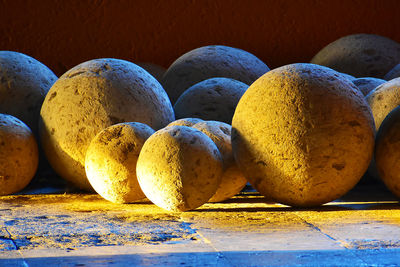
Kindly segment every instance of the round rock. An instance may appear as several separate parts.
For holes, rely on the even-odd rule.
[[[192,86],[188,89],[179,97],[174,106],[176,118],[197,117],[206,120],[216,120],[231,124],[232,118],[237,104],[244,93],[249,88],[247,84],[228,78],[211,78],[198,83]]]
[[[366,97],[366,99],[371,108],[374,117],[376,130],[378,130],[381,124],[384,119],[389,113],[391,111],[399,105],[400,105],[400,78],[396,78],[380,85],[370,92]]]
[[[389,190],[395,195],[400,198],[400,167],[398,163],[400,159],[400,107],[397,107],[391,111],[382,123],[377,134],[375,150],[375,160],[379,175]]]
[[[85,155],[90,142],[97,133],[107,127],[122,122],[128,122],[132,121],[144,123],[155,129],[160,129],[175,119],[172,107],[167,95],[157,80],[142,68],[127,61],[108,58],[110,59],[97,59],[82,63],[68,71],[58,79],[56,83],[52,86],[45,99],[41,110],[40,131],[41,139],[45,153],[51,165],[60,176],[76,185],[77,187],[88,190],[93,190],[85,174]]]
[[[264,75],[249,87],[237,106],[232,123],[232,143],[235,159],[248,180],[261,194],[278,202],[293,206],[317,206],[338,198],[350,190],[360,179],[365,172],[372,157],[374,142],[374,126],[371,111],[362,94],[350,81],[341,78],[340,74],[328,68],[312,64],[292,64],[275,69]]]
[[[359,89],[363,94],[365,96],[369,94],[369,92],[370,92],[380,85],[386,82],[386,80],[370,77],[365,77],[361,78],[358,78],[351,81],[359,88]]]
[[[26,187],[35,175],[38,165],[38,148],[37,143],[33,134],[29,127],[20,120],[10,115],[0,114],[0,191],[0,195],[6,195],[18,192]]]
[[[237,80],[249,85],[269,70],[268,66],[255,56],[243,50],[231,47],[219,45],[211,45],[198,48],[188,52],[177,59],[167,70],[163,77],[162,83],[170,98],[172,103],[175,103],[179,96],[187,89],[191,86],[204,80],[215,77],[225,77]]]
[[[97,193],[107,200],[116,203],[129,203],[146,198],[138,183],[136,173],[136,164],[141,149],[144,143],[155,131],[143,123],[133,122],[127,123],[122,123],[111,126],[101,131],[94,137],[89,146],[86,153],[85,168],[87,177],[90,183]]]
[[[145,143],[140,153],[137,165],[137,175],[140,186],[148,199],[161,208],[171,211],[185,211],[195,209],[208,201],[214,194],[218,187],[223,169],[222,159],[219,150],[211,139],[206,135],[200,131],[186,126],[171,126],[160,130],[153,134]]]
[[[371,34],[356,34],[343,37],[329,44],[316,54],[311,61],[311,63],[317,64],[329,67],[335,70],[349,74],[356,77],[370,77],[383,78],[394,66],[400,62],[400,44],[388,38],[382,36]]]
[[[4,113],[12,115],[23,121],[33,132],[38,137],[38,123],[41,106],[49,89],[57,79],[57,76],[47,67],[36,59],[21,53],[10,51],[0,51],[0,113]]]
[[[194,125],[193,128],[197,129],[204,133],[211,138],[216,145],[220,152],[223,160],[224,170],[222,174],[221,181],[216,192],[213,196],[208,202],[221,202],[230,198],[239,193],[247,183],[247,180],[237,165],[234,159],[232,150],[231,139],[231,126],[223,122],[215,121],[203,121],[205,122],[200,122]]]

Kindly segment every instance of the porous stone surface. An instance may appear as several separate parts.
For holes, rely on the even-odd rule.
[[[215,193],[221,180],[221,176],[223,169],[222,157],[215,143],[206,135],[200,131],[186,126],[171,126],[160,130],[153,134],[145,143],[140,153],[137,165],[137,175],[140,186],[148,199],[161,208],[171,211],[185,211],[194,209],[206,203]]]
[[[382,122],[389,113],[391,111],[400,104],[400,78],[397,78],[384,83],[377,87],[366,96],[366,99],[372,111],[375,122],[376,131],[378,130]]]
[[[340,74],[328,68],[312,64],[291,64],[273,70],[264,75],[249,87],[237,106],[232,122],[232,143],[235,159],[248,180],[261,194],[277,202],[293,206],[316,206],[338,198],[351,189],[360,179],[365,172],[372,157],[374,141],[374,125],[371,111],[362,94],[354,85],[346,79],[341,78]]]
[[[39,158],[38,153],[38,148],[36,140],[30,128],[20,120],[10,115],[4,114],[0,114],[0,191],[0,195],[6,195],[18,192],[26,187],[35,175],[38,165]]]
[[[162,83],[172,102],[174,104],[180,95],[191,86],[204,80],[215,77],[225,77],[237,80],[249,85],[262,75],[270,70],[268,66],[255,56],[250,53],[240,49],[221,45],[210,45],[191,50],[180,57],[169,67],[163,77]]]
[[[400,44],[388,38],[382,36],[371,34],[353,34],[341,38],[327,45],[312,58],[311,63],[317,64],[329,67],[335,70],[357,77],[370,77],[383,78],[394,66],[400,62]]]
[[[153,134],[154,130],[142,123],[134,122],[128,122],[126,123],[120,123],[109,127],[103,130],[96,135],[91,142],[86,152],[85,165],[86,174],[89,181],[92,186],[99,195],[108,200],[115,203],[129,203],[146,198],[138,183],[136,175],[136,165],[139,154],[142,147],[147,138]]]
[[[155,129],[160,129],[175,119],[172,106],[164,90],[154,77],[140,67],[127,61],[116,59],[107,58],[103,59],[97,59],[85,62],[73,68],[60,77],[50,90],[45,99],[41,110],[40,131],[41,139],[45,153],[51,165],[58,174],[78,187],[87,190],[93,190],[86,177],[84,165],[86,151],[93,137],[100,131],[107,127],[117,123],[134,121],[144,123]]]
[[[197,123],[201,122],[204,120],[197,118],[184,118],[173,121],[166,126],[186,126],[190,127],[196,124]]]
[[[398,163],[400,159],[400,107],[397,107],[391,111],[382,123],[377,134],[375,152],[375,160],[377,169],[380,177],[391,192],[395,195],[400,198],[400,167]]]
[[[216,145],[220,152],[223,160],[224,170],[222,174],[221,181],[215,194],[210,198],[209,202],[221,202],[230,198],[239,193],[247,183],[247,180],[242,172],[237,165],[233,156],[231,141],[231,126],[223,122],[215,121],[203,121],[205,122],[200,122],[194,125],[193,128],[197,129],[209,136]]]
[[[237,104],[244,93],[247,89],[248,85],[242,82],[228,78],[213,78],[202,81],[188,88],[178,99],[174,105],[174,109],[176,118],[197,117],[206,120],[216,120],[231,124],[232,118]]]
[[[388,81],[396,78],[400,77],[400,64],[398,64],[394,66],[384,77],[384,79]]]
[[[37,60],[27,55],[18,52],[10,51],[0,51],[0,113],[10,114],[21,120],[28,125],[35,135],[38,136],[38,123],[41,106],[48,91],[53,84],[57,80],[57,76],[46,66]]]
[[[358,78],[351,81],[359,88],[359,89],[363,94],[365,96],[369,94],[369,92],[370,92],[380,85],[386,82],[386,80],[370,77],[365,77],[361,78]]]

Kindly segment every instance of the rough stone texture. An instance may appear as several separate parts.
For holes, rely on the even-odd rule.
[[[221,121],[230,124],[237,104],[248,87],[246,84],[229,78],[212,78],[200,82],[190,87],[179,97],[174,106],[176,118],[197,117],[206,120],[212,120]]]
[[[141,67],[147,71],[160,82],[161,82],[163,76],[166,71],[166,68],[163,67],[153,63],[147,62],[140,62],[135,64]]]
[[[366,99],[372,111],[375,122],[376,131],[378,130],[381,124],[384,119],[389,113],[391,111],[400,104],[400,78],[396,78],[385,83],[379,86],[369,93],[366,97]]]
[[[212,140],[206,135],[200,131],[186,126],[171,126],[160,130],[153,134],[145,143],[141,151],[137,164],[137,175],[140,186],[145,194],[153,203],[162,208],[171,211],[185,211],[194,209],[204,204],[214,195],[221,180],[221,176],[223,169],[223,165],[221,155],[218,149]]]
[[[391,192],[395,195],[400,198],[400,167],[398,163],[400,159],[400,106],[391,111],[382,123],[377,134],[376,140],[375,157],[376,166],[380,177]]]
[[[10,51],[0,51],[0,113],[4,113],[12,115],[23,121],[33,132],[38,137],[38,123],[41,106],[48,91],[53,84],[58,78],[50,69],[40,62],[31,57],[21,53]]]
[[[400,77],[400,64],[398,64],[392,68],[384,77],[384,79],[388,81],[393,79],[396,78]]]
[[[175,103],[179,96],[186,90],[193,85],[207,79],[215,77],[223,77],[235,79],[249,85],[269,70],[268,66],[255,56],[241,49],[219,45],[212,45],[198,48],[190,51],[181,56],[173,62],[164,75],[162,83],[172,102]]]
[[[129,203],[146,198],[138,183],[136,175],[136,165],[139,154],[142,147],[147,138],[154,133],[154,130],[144,124],[136,122],[129,122],[127,123],[122,123],[111,126],[98,133],[91,142],[86,152],[85,167],[87,177],[90,183],[97,193],[107,200],[116,203]]]
[[[196,124],[197,123],[201,122],[204,120],[197,118],[184,118],[173,121],[166,126],[186,126],[190,127]]]
[[[238,104],[232,123],[232,143],[235,159],[249,181],[261,194],[280,203],[296,206],[316,206],[338,198],[352,188],[364,174],[372,157],[374,141],[374,126],[371,112],[361,92],[349,81],[341,78],[340,74],[328,68],[312,64],[293,64],[278,68],[264,75],[251,85]]]
[[[221,181],[215,194],[210,198],[209,202],[221,202],[230,198],[239,193],[243,189],[247,182],[247,180],[244,175],[238,167],[233,156],[231,141],[231,126],[225,123],[217,121],[206,121],[202,122],[199,122],[192,127],[199,130],[209,136],[216,145],[220,152],[223,160],[224,170],[222,174]]]
[[[27,186],[34,176],[38,166],[38,146],[32,131],[20,120],[10,115],[0,114],[0,195],[6,195],[18,192]]]
[[[312,58],[311,63],[317,64],[329,67],[335,70],[352,75],[356,77],[370,77],[383,78],[394,66],[400,62],[400,44],[388,38],[382,36],[371,34],[353,34],[341,38],[329,44],[321,50]]]
[[[351,81],[359,88],[359,89],[363,94],[365,96],[369,94],[369,92],[370,92],[380,85],[386,82],[386,80],[370,77],[365,77],[361,78],[358,78]]]
[[[127,61],[115,59],[97,59],[82,63],[67,72],[57,80],[50,90],[46,97],[41,110],[40,131],[43,147],[50,164],[59,175],[83,189],[90,190],[92,189],[85,175],[84,162],[87,147],[94,136],[100,131],[109,126],[117,123],[133,121],[145,123],[154,129],[159,129],[175,119],[172,106],[164,90],[154,77],[136,65]]]

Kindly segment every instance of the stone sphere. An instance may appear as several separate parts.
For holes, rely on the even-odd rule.
[[[190,51],[178,58],[167,70],[163,77],[162,83],[172,102],[175,103],[179,96],[187,89],[191,86],[204,80],[215,77],[223,77],[235,79],[249,85],[262,75],[270,70],[268,66],[252,54],[240,49],[219,45],[211,45],[198,48]]]
[[[189,88],[179,97],[174,106],[174,109],[176,118],[197,117],[206,120],[216,120],[231,124],[233,115],[237,104],[248,87],[245,83],[228,78],[211,78],[198,83]]]
[[[237,165],[233,156],[231,141],[231,125],[218,121],[203,121],[205,122],[200,122],[194,125],[193,128],[197,129],[209,136],[216,145],[221,154],[224,167],[224,170],[222,174],[221,181],[215,194],[210,198],[209,202],[221,202],[230,198],[236,195],[243,189],[247,182],[247,180],[242,172]]]
[[[396,78],[400,77],[400,64],[398,64],[392,68],[384,77],[384,79],[388,81]]]
[[[375,160],[377,169],[380,177],[390,191],[395,195],[400,198],[400,167],[398,163],[400,159],[400,107],[397,107],[391,111],[382,123],[377,134],[375,150]]]
[[[370,77],[383,78],[394,66],[400,62],[400,44],[388,38],[382,36],[371,34],[355,34],[343,37],[329,44],[316,54],[311,61],[311,63],[322,65],[344,73],[346,73],[356,77]]]
[[[389,113],[391,111],[399,105],[400,105],[400,78],[396,78],[380,85],[370,92],[366,97],[366,99],[372,111],[375,122],[376,131],[378,130],[381,124],[384,119]]]
[[[38,137],[38,123],[41,106],[48,91],[53,84],[57,80],[57,76],[47,67],[36,59],[21,53],[10,51],[0,51],[0,113],[9,114],[16,117],[24,122],[33,132]]]
[[[365,172],[372,157],[375,131],[371,111],[362,94],[352,83],[331,69],[313,64],[291,64],[273,70],[264,75],[251,85],[238,104],[232,121],[232,143],[235,159],[251,185],[268,198],[287,205],[304,207],[320,205],[338,198],[350,190],[360,179]]]
[[[89,181],[92,186],[99,195],[108,200],[115,203],[129,203],[146,198],[138,183],[136,173],[136,164],[141,149],[144,143],[155,131],[143,123],[133,122],[126,123],[120,123],[109,127],[103,130],[96,135],[91,142],[86,152],[85,165],[86,174]]]
[[[198,118],[184,118],[173,121],[166,126],[186,126],[190,127],[196,124],[196,123],[203,122],[203,120]]]
[[[157,80],[147,72],[140,67],[127,61],[110,58],[106,59],[97,59],[85,62],[73,68],[60,77],[47,94],[41,110],[40,132],[43,148],[52,167],[60,176],[82,189],[93,190],[86,177],[84,165],[86,151],[93,137],[101,130],[117,123],[134,121],[144,123],[155,129],[160,129],[175,119],[172,107],[167,95]]]
[[[369,92],[370,92],[380,85],[386,82],[386,80],[370,77],[365,77],[361,78],[358,78],[351,81],[358,87],[358,88],[363,94],[365,96],[369,94]]]
[[[0,195],[6,195],[18,192],[26,187],[35,175],[38,165],[39,158],[37,142],[30,128],[20,120],[10,115],[0,114]]]
[[[194,209],[206,203],[215,193],[219,185],[223,168],[222,158],[218,149],[212,140],[206,135],[200,131],[186,126],[171,126],[160,130],[153,134],[145,143],[140,153],[137,165],[137,175],[140,186],[148,199],[161,208],[171,211],[185,211]]]

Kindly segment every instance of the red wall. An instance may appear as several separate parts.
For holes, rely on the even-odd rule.
[[[392,0],[373,1],[369,0],[246,0],[90,0],[0,0],[0,50],[12,50],[25,53],[41,61],[48,66],[58,75],[70,68],[86,60],[102,57],[113,57],[138,62],[153,62],[167,67],[180,55],[194,48],[210,44],[221,44],[241,48],[256,55],[272,68],[289,63],[300,62],[308,62],[315,53],[328,43],[342,36],[359,32],[380,34],[400,42],[400,1]]]

